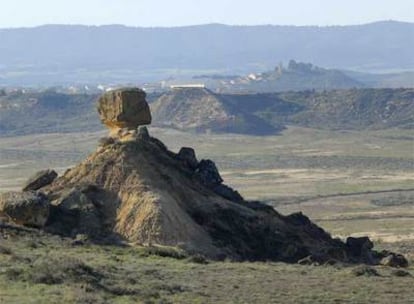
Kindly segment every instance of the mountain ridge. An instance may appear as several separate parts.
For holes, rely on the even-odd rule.
[[[405,21],[397,20],[377,20],[379,21],[365,22],[357,24],[348,24],[326,25],[310,25],[267,24],[230,24],[217,22],[207,23],[194,24],[190,25],[166,26],[138,26],[122,24],[115,23],[113,24],[102,24],[98,25],[74,23],[74,24],[49,23],[38,25],[33,26],[11,27],[4,27],[0,28],[0,30],[26,29],[30,29],[46,27],[57,27],[61,26],[66,27],[66,26],[81,27],[120,27],[127,28],[150,29],[166,29],[183,28],[187,28],[207,26],[217,26],[240,27],[295,27],[300,28],[304,27],[309,28],[321,28],[344,27],[352,27],[372,25],[387,24],[414,24],[414,22]]]
[[[0,49],[0,82],[5,83],[25,83],[29,84],[52,83],[125,80],[136,81],[144,81],[159,80],[178,71],[196,74],[205,70],[242,73],[269,69],[278,61],[286,62],[292,58],[302,62],[311,62],[319,66],[368,71],[414,69],[414,60],[411,55],[414,43],[414,24],[408,23],[389,23],[385,22],[366,25],[335,27],[239,26],[215,25],[173,28],[140,28],[113,26],[94,27],[90,26],[50,26],[31,28],[0,30],[2,45]],[[30,52],[25,51],[30,44]]]

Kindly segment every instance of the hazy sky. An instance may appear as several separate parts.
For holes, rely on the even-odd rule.
[[[24,27],[45,24],[87,24],[91,25],[114,24],[122,24],[134,26],[174,26],[213,23],[238,24],[271,24],[294,25],[337,25],[366,23],[381,20],[394,20],[414,22],[414,0],[0,0],[0,27]]]

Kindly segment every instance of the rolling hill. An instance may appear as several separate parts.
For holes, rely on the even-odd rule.
[[[315,66],[309,63],[303,63],[290,60],[286,68],[281,64],[273,70],[260,73],[251,73],[245,76],[237,76],[224,78],[215,76],[210,77],[207,75],[194,77],[193,80],[202,81],[210,87],[214,88],[216,92],[227,93],[268,93],[288,91],[319,90],[345,89],[354,88],[361,88],[365,86],[365,83],[356,80],[339,70],[331,69],[327,69]]]
[[[160,95],[148,95],[153,115],[153,125],[195,132],[234,133],[257,135],[277,134],[288,125],[294,125],[321,129],[352,130],[399,128],[414,128],[414,89],[354,89],[323,91],[307,90],[309,91],[253,94],[218,94],[207,89],[193,88],[177,88]],[[14,92],[0,97],[0,136],[7,136],[38,133],[92,131],[102,129],[96,118],[95,103],[97,96],[84,94],[64,94],[51,91],[31,93]]]
[[[207,89],[191,88],[177,88],[164,94],[152,104],[152,110],[154,117],[154,125],[201,132],[237,133],[265,135],[275,133],[283,129],[283,126],[276,124],[272,125],[259,117],[246,111],[239,111],[236,107],[232,107],[219,95],[212,92]]]

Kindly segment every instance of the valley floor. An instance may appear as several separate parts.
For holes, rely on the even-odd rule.
[[[190,259],[161,258],[156,254],[145,254],[142,249],[93,246],[72,246],[68,240],[45,236],[31,237],[25,234],[8,236],[3,234],[0,245],[11,249],[9,254],[0,253],[0,303],[43,303],[46,296],[51,302],[69,302],[81,297],[83,303],[134,303],[138,302],[159,303],[395,303],[410,303],[414,298],[412,277],[399,277],[390,269],[375,267],[381,276],[355,276],[352,272],[354,267],[337,265],[316,267],[270,263],[250,263],[212,262],[206,265],[196,263]],[[384,131],[340,132],[291,127],[279,136],[260,137],[237,135],[197,135],[164,129],[150,128],[151,135],[160,139],[174,152],[182,146],[194,147],[199,159],[208,158],[216,162],[226,183],[238,190],[246,199],[259,199],[267,202],[284,214],[301,211],[334,235],[338,237],[368,235],[375,241],[376,249],[391,249],[406,254],[410,260],[414,260],[414,137],[412,130],[391,129]],[[98,137],[106,136],[105,132],[91,133],[53,134],[0,138],[0,191],[19,189],[28,176],[41,169],[54,168],[61,172],[83,159],[96,148]],[[74,282],[70,277],[63,279],[64,284],[45,284],[34,280],[29,265],[39,263],[40,267],[50,259],[70,272],[71,264],[82,263],[88,266],[82,276],[86,281]],[[408,272],[414,275],[412,265]]]

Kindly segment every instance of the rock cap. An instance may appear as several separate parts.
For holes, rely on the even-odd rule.
[[[150,109],[146,99],[146,93],[142,90],[138,88],[121,88],[106,92],[99,98],[97,108],[101,120],[111,131],[125,128],[131,130],[135,130],[138,126],[151,124],[152,119]]]

